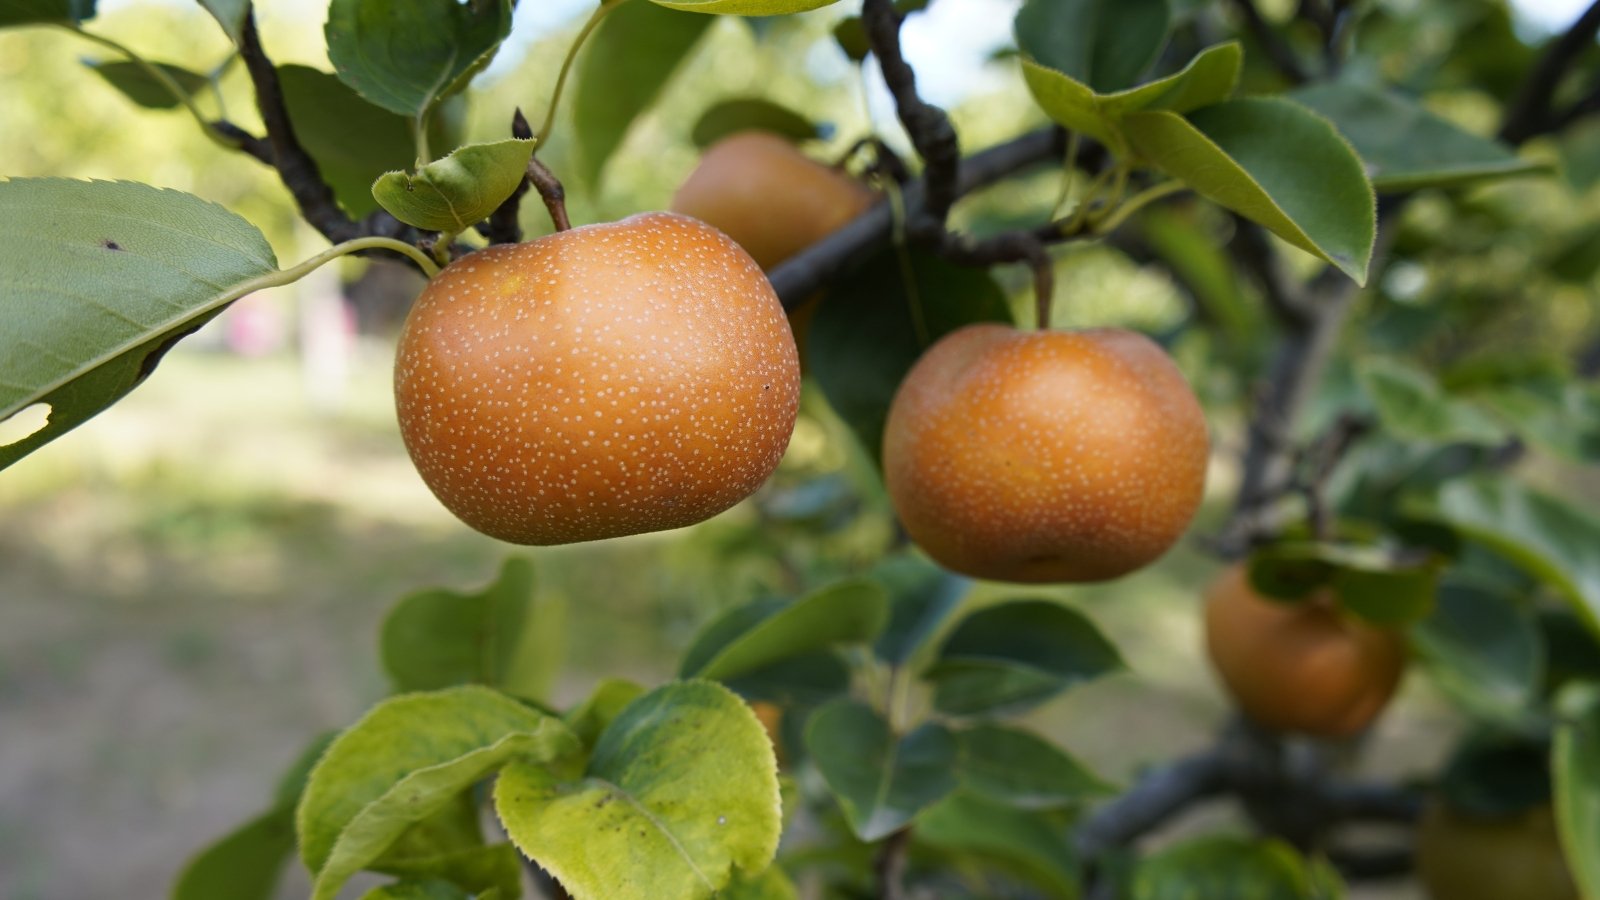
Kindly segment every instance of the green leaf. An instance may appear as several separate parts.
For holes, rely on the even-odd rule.
[[[1190,840],[1162,851],[1144,860],[1136,869],[1131,892],[1132,900],[1298,900],[1332,900],[1343,896],[1342,883],[1324,862],[1308,863],[1287,844],[1276,840],[1257,840],[1218,836]]]
[[[730,135],[741,132],[755,130],[776,134],[796,142],[813,139],[821,136],[818,127],[808,119],[788,108],[760,98],[738,98],[721,102],[704,111],[693,127],[691,138],[697,147],[705,148]]]
[[[971,579],[954,574],[917,555],[906,554],[882,559],[868,575],[887,589],[890,602],[890,620],[874,649],[879,658],[893,665],[918,665],[931,647],[931,642],[959,606],[972,585]]]
[[[771,16],[792,14],[821,8],[833,4],[839,0],[651,0],[661,6],[673,9],[697,13],[748,16]]]
[[[217,21],[232,42],[237,46],[241,41],[242,30],[250,7],[250,0],[198,0],[201,4]]]
[[[1555,498],[1540,494],[1504,478],[1485,477],[1455,481],[1442,488],[1430,513],[1465,536],[1485,544],[1563,594],[1592,630],[1600,635],[1600,520]]]
[[[644,687],[625,679],[605,679],[599,683],[587,700],[567,713],[563,720],[578,737],[584,746],[592,748],[610,723],[616,719],[628,705],[645,693]]]
[[[768,866],[776,851],[781,823],[778,781],[772,746],[754,713],[730,691],[715,682],[693,681],[665,685],[636,700],[604,731],[584,772],[571,778],[529,762],[507,766],[495,785],[494,803],[503,825],[519,848],[556,878],[576,900],[673,900],[709,897],[729,883],[735,868],[758,873]]]
[[[727,680],[772,664],[843,643],[870,642],[883,630],[888,618],[888,598],[880,585],[864,579],[853,579],[825,587],[791,604],[760,601],[730,610],[709,625],[687,652],[680,676]]]
[[[813,715],[804,734],[807,750],[841,807],[853,832],[864,841],[878,841],[910,823],[921,811],[948,795],[958,786],[954,772],[958,751],[955,739],[943,725],[930,721],[897,740],[884,720],[870,706],[844,698],[824,706]]]
[[[1356,370],[1361,385],[1372,401],[1385,430],[1399,439],[1446,443],[1457,442],[1496,445],[1507,440],[1506,431],[1473,404],[1446,394],[1432,376],[1420,369],[1392,358],[1374,357],[1358,361]]]
[[[1544,677],[1544,648],[1534,610],[1505,591],[1478,585],[1447,583],[1440,588],[1434,612],[1412,629],[1413,645],[1442,692],[1470,713],[1506,727],[1517,728],[1525,726]]]
[[[1165,42],[1170,24],[1170,12],[1166,0],[1027,0],[1018,13],[1013,27],[1020,50],[1027,56],[1101,93],[1128,88],[1153,63]]]
[[[414,133],[406,117],[368,102],[333,74],[305,66],[285,65],[277,69],[285,103],[297,138],[317,163],[324,180],[334,189],[336,200],[353,216],[363,216],[379,207],[372,194],[372,183],[384,173],[412,166],[417,154]]]
[[[259,816],[209,846],[186,865],[173,887],[170,900],[211,900],[225,896],[231,900],[271,900],[277,893],[276,889],[284,864],[295,849],[294,818],[292,808],[279,808]]]
[[[1020,809],[1038,810],[1059,808],[1108,793],[1111,788],[1074,758],[1047,741],[1027,731],[986,724],[956,732],[960,754],[958,775],[964,791],[994,802]]]
[[[1291,92],[1288,97],[1329,118],[1354,147],[1365,164],[1373,186],[1379,193],[1397,193],[1432,187],[1450,187],[1485,179],[1520,175],[1543,170],[1546,166],[1519,158],[1508,146],[1463,130],[1394,91],[1347,83],[1320,83]]]
[[[520,854],[509,842],[489,846],[468,846],[464,848],[426,854],[411,854],[396,859],[391,852],[371,865],[372,869],[409,879],[438,879],[467,890],[479,897],[497,893],[502,896],[516,898],[521,896],[522,863]],[[477,804],[470,794],[463,796],[465,810],[472,816],[471,823],[476,829]],[[473,835],[480,842],[481,836]]]
[[[974,854],[985,860],[998,863],[1046,891],[1046,896],[1058,900],[1078,900],[1080,877],[1075,851],[1068,830],[1069,820],[1059,813],[1021,810],[958,791],[924,812],[918,819],[915,837],[918,843],[949,851]]]
[[[34,403],[50,407],[48,425],[26,437],[0,447],[0,470],[83,422],[128,393],[150,373],[168,348],[278,269],[272,249],[259,231],[231,212],[187,194],[126,182],[79,181],[48,178],[0,180],[0,309],[6,310],[6,326],[0,330],[0,423]]]
[[[1230,42],[1209,47],[1196,56],[1183,70],[1155,81],[1120,91],[1101,93],[1067,74],[1025,57],[1021,60],[1024,79],[1038,104],[1055,121],[1118,149],[1127,143],[1120,131],[1120,121],[1128,114],[1148,109],[1181,113],[1222,102],[1230,96],[1237,84],[1242,64],[1242,51],[1238,43]]]
[[[329,57],[340,79],[372,102],[395,113],[416,118],[424,117],[439,101],[463,89],[473,76],[486,66],[511,28],[511,0],[417,0],[399,5],[383,0],[332,0],[324,30]]]
[[[430,693],[402,695],[381,703],[335,741],[313,771],[296,815],[301,857],[315,877],[314,899],[332,898],[349,877],[379,858],[410,826],[437,813],[461,793],[513,759],[554,760],[580,751],[576,737],[558,721],[486,688],[468,686]]]
[[[749,875],[737,871],[728,886],[716,895],[719,900],[799,900],[799,891],[787,874],[779,866],[773,865],[757,875]]]
[[[1600,122],[1592,119],[1575,124],[1564,132],[1560,141],[1560,150],[1563,172],[1568,183],[1577,191],[1586,191],[1600,181]]]
[[[1213,201],[1259,223],[1288,242],[1331,263],[1360,284],[1365,282],[1375,239],[1375,198],[1358,156],[1327,120],[1295,103],[1279,98],[1250,98],[1223,102],[1192,113],[1187,119],[1168,111],[1143,111],[1126,116],[1121,127],[1136,151],[1151,163]]]
[[[0,28],[23,25],[63,22],[79,23],[94,17],[96,10],[96,0],[0,0]]]
[[[1453,750],[1438,780],[1437,787],[1449,807],[1479,818],[1494,818],[1518,815],[1549,804],[1552,796],[1550,738],[1547,731],[1522,734],[1480,728],[1466,735]]]
[[[474,895],[461,887],[443,879],[427,879],[423,880],[407,880],[375,888],[362,895],[361,900],[487,900],[501,895],[494,891]]]
[[[653,104],[682,62],[714,19],[710,16],[679,12],[645,0],[619,0],[619,5],[611,11],[591,35],[577,65],[576,78],[571,101],[582,176],[590,185],[597,184],[607,161],[622,142],[632,123]]]
[[[130,61],[86,61],[85,64],[137,105],[154,109],[176,109],[183,103],[165,84],[147,72],[143,66]],[[157,67],[168,75],[187,95],[194,96],[210,84],[206,76],[181,67],[162,63],[154,63]]]
[[[1540,448],[1574,461],[1586,463],[1600,461],[1600,389],[1591,384],[1573,383],[1562,378],[1554,378],[1545,383],[1530,383],[1474,392],[1470,397],[1484,408],[1495,414],[1520,438]],[[1595,260],[1600,260],[1600,230],[1596,231]],[[1600,261],[1591,261],[1590,265],[1600,266]]]
[[[1252,585],[1268,598],[1298,600],[1323,587],[1331,588],[1337,595],[1342,608],[1373,623],[1387,627],[1419,622],[1433,609],[1441,561],[1429,555],[1396,554],[1385,547],[1310,541],[1281,541],[1258,550],[1250,559],[1249,572]]]
[[[925,675],[935,686],[934,704],[940,711],[955,715],[995,715],[1017,712],[1036,706],[1075,684],[1124,668],[1120,654],[1087,617],[1072,609],[1047,600],[1008,601],[979,611],[967,617],[941,646],[937,661]]]
[[[925,348],[946,334],[975,322],[1011,322],[1011,313],[1003,291],[984,269],[959,267],[927,251],[907,249],[912,277],[909,289],[898,251],[892,246],[877,254],[850,277],[830,287],[814,316],[806,345],[807,363],[832,408],[843,418],[873,461],[879,460],[888,408],[901,381]],[[912,312],[915,301],[923,327],[919,328]]]
[[[476,592],[461,593],[445,589],[426,590],[405,597],[390,612],[382,625],[380,648],[382,662],[397,692],[418,691],[475,683],[498,688],[515,695],[538,696],[542,686],[511,683],[534,599],[534,570],[530,561],[519,556],[506,559],[495,582]]]
[[[1563,719],[1556,731],[1552,760],[1555,800],[1559,829],[1566,858],[1583,895],[1591,897],[1600,896],[1600,855],[1594,851],[1600,844],[1600,683],[1576,684],[1565,690],[1557,702]]]
[[[535,142],[531,139],[513,139],[466,145],[427,165],[414,174],[397,171],[384,174],[372,184],[372,194],[379,204],[402,221],[426,230],[459,233],[484,220],[510,196],[522,182]]]

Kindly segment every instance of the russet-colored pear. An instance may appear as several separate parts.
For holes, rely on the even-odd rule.
[[[1159,558],[1186,529],[1202,498],[1209,447],[1206,424],[1198,401],[1171,359],[1146,336],[1118,329],[1026,331],[984,323],[963,328],[937,341],[913,366],[893,399],[885,430],[883,457],[888,492],[909,536],[942,566],[979,578],[1028,583],[1101,581],[1124,575]]]
[[[405,445],[425,482],[446,507],[474,529],[512,543],[542,545],[585,541],[686,526],[725,510],[758,488],[776,467],[794,429],[800,385],[797,351],[778,299],[758,266],[736,243],[700,221],[669,213],[650,213],[478,251],[447,266],[425,289],[405,321],[394,370],[397,410]]]
[[[1405,643],[1398,633],[1372,625],[1341,611],[1331,587],[1319,589],[1309,598],[1294,602],[1276,602],[1258,593],[1250,582],[1245,565],[1234,565],[1223,572],[1206,593],[1205,631],[1208,654],[1225,687],[1250,719],[1271,729],[1331,738],[1353,735],[1365,729],[1389,703],[1403,674],[1407,657]]]

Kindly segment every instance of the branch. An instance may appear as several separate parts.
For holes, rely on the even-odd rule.
[[[920,217],[911,217],[914,236],[918,229],[935,235],[942,230],[950,209],[959,195],[957,186],[961,162],[958,136],[945,111],[923,101],[917,93],[915,73],[902,56],[899,32],[901,21],[890,0],[865,0],[862,12],[863,25],[888,87],[895,100],[897,115],[925,165],[923,180],[926,194]]]
[[[853,270],[888,243],[892,229],[892,212],[888,202],[880,202],[839,230],[774,269],[768,276],[786,309],[793,309],[828,282]],[[1059,128],[1047,128],[1031,132],[968,157],[960,165],[954,193],[961,196],[989,185],[1023,169],[1057,159],[1065,150],[1065,136]],[[921,182],[914,182],[904,187],[903,198],[908,218],[920,217],[925,209],[925,185]]]
[[[1524,82],[1506,116],[1499,133],[1501,139],[1513,144],[1519,144],[1533,137],[1547,132],[1556,126],[1551,114],[1552,99],[1563,78],[1572,65],[1595,40],[1600,31],[1600,0],[1596,0],[1565,32],[1550,43]]]
[[[271,162],[295,200],[304,218],[332,242],[339,243],[369,234],[338,207],[332,190],[323,179],[316,163],[298,142],[291,124],[275,68],[263,49],[253,13],[251,9],[246,15],[241,35],[240,50],[256,93],[257,103],[272,151]]]
[[[1233,0],[1233,4],[1244,18],[1245,24],[1268,58],[1284,77],[1293,84],[1299,85],[1308,81],[1309,77],[1294,51],[1277,31],[1263,17],[1253,0]]]
[[[880,848],[874,862],[874,869],[878,900],[905,900],[904,879],[911,830],[908,825],[890,834]]]
[[[1182,758],[1150,772],[1125,794],[1095,810],[1078,829],[1075,844],[1081,860],[1090,863],[1115,848],[1126,846],[1159,827],[1177,814],[1199,801],[1222,794],[1227,786],[1227,758],[1218,746],[1189,757]]]
[[[522,237],[520,222],[520,211],[522,199],[531,186],[526,172],[515,190],[490,216],[485,233],[490,244],[504,244],[521,242]],[[521,139],[531,139],[534,133],[519,107],[514,110],[511,128],[512,136]]]

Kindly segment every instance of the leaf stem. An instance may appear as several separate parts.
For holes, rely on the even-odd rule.
[[[1110,233],[1126,221],[1134,212],[1156,200],[1185,189],[1186,185],[1177,179],[1160,182],[1141,191],[1107,213],[1105,217],[1094,226],[1094,232],[1101,235]]]
[[[428,119],[433,107],[430,106],[412,119],[413,137],[417,155],[415,164],[415,168],[419,171],[425,166],[432,161],[429,144],[428,133]]]
[[[605,17],[614,9],[622,4],[626,0],[602,0],[573,41],[560,68],[546,115],[540,128],[535,136],[536,146],[543,147],[553,130],[555,117],[561,96],[572,66],[582,45]]]
[[[1058,198],[1052,211],[1052,218],[1059,217],[1063,208],[1071,198],[1074,173],[1081,142],[1080,133],[1074,130],[1069,133],[1067,149],[1063,161],[1061,183]]]
[[[901,273],[915,334],[921,347],[926,349],[932,341],[922,306],[915,273],[907,245],[906,227],[907,215],[903,193],[893,179],[884,179],[884,185],[892,215],[892,242]]]
[[[76,24],[63,22],[58,25],[70,32],[119,54],[137,66],[171,93],[189,112],[209,139],[226,149],[238,149],[239,143],[218,132],[200,111],[192,96],[186,91],[162,68],[146,59],[130,48],[110,38],[86,31]]]

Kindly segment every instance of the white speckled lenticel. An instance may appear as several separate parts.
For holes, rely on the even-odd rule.
[[[1098,581],[1117,577],[1154,561],[1185,531],[1202,498],[1209,448],[1206,424],[1198,401],[1172,360],[1146,336],[1118,329],[1024,332],[1001,325],[970,325],[939,340],[912,368],[893,399],[884,434],[885,485],[910,537],[941,565],[976,577],[1025,583]]]
[[[775,470],[793,432],[800,389],[799,357],[779,300],[755,262],[731,240],[700,221],[669,213],[647,213],[612,223],[580,227],[521,244],[490,247],[458,260],[433,279],[410,312],[400,339],[395,371],[397,410],[404,442],[421,476],[444,505],[471,527],[507,542],[538,545],[585,541],[692,525],[723,511],[754,491]]]

